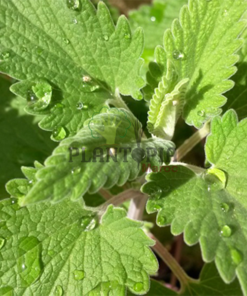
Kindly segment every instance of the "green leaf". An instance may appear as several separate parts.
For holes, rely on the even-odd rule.
[[[215,295],[241,296],[242,292],[239,284],[237,280],[236,280],[228,285],[223,282],[220,277],[214,264],[213,263],[209,264],[205,264],[201,272],[200,278],[197,282],[189,283],[185,291],[178,293],[172,290],[165,287],[158,282],[151,280],[151,286],[149,291],[145,296],[164,296],[164,295],[168,296],[183,295],[187,296],[191,295],[191,296],[195,295],[206,296],[212,295],[217,296]],[[132,296],[133,294],[128,293]]]
[[[246,95],[247,89],[247,47],[246,32],[245,34],[245,41],[244,46],[241,53],[241,60],[237,65],[238,70],[237,73],[233,76],[233,80],[235,83],[235,85],[233,89],[229,91],[226,95],[228,99],[226,105],[224,106],[224,110],[226,111],[230,109],[230,108],[235,110],[237,112],[239,119],[242,119],[246,117],[247,113]]]
[[[211,132],[207,139],[206,148],[207,161],[212,164],[212,168],[202,175],[197,175],[189,169],[183,166],[173,167],[173,170],[162,169],[160,173],[153,173],[147,176],[149,183],[143,186],[143,191],[154,197],[148,201],[147,208],[148,212],[159,211],[157,222],[160,226],[171,224],[172,234],[177,235],[183,232],[186,243],[192,245],[199,241],[201,246],[203,259],[207,262],[214,260],[221,276],[227,283],[231,282],[236,274],[246,295],[247,295],[247,254],[246,250],[247,236],[246,228],[244,227],[247,213],[246,195],[247,189],[246,180],[247,168],[246,145],[247,123],[246,119],[238,123],[236,113],[230,109],[222,118],[217,117],[212,121]]]
[[[0,100],[1,104],[0,115],[0,131],[1,135],[0,156],[0,197],[8,197],[5,189],[5,185],[7,181],[13,178],[22,176],[20,167],[24,165],[28,166],[33,164],[34,160],[37,160],[43,162],[51,153],[55,146],[49,139],[45,132],[39,129],[37,125],[39,118],[26,115],[23,109],[26,103],[20,98],[15,97],[9,90],[12,82],[6,78],[0,77],[0,87],[1,91]]]
[[[161,45],[163,43],[163,39],[164,31],[171,26],[173,20],[179,16],[179,11],[182,5],[189,3],[187,0],[154,0],[152,5],[142,5],[138,10],[134,10],[129,12],[129,16],[131,27],[135,29],[141,26],[144,31],[145,40],[145,44],[143,56],[146,62],[153,60],[154,50],[157,45]]]
[[[109,206],[99,223],[96,216],[84,209],[81,202],[74,203],[67,200],[53,206],[49,202],[41,203],[22,208],[18,207],[14,200],[8,199],[0,202],[0,215],[3,225],[0,229],[0,237],[5,240],[0,252],[1,288],[10,291],[16,295],[38,295],[56,295],[93,296],[99,293],[103,296],[110,295],[125,295],[127,288],[134,293],[143,294],[149,290],[149,274],[154,274],[158,267],[157,260],[149,248],[155,243],[146,236],[142,229],[142,223],[127,219],[125,210]]]
[[[149,87],[146,88],[145,92],[151,94],[153,87],[157,87],[159,82],[162,84],[164,77],[173,77],[173,85],[174,87],[184,79],[189,79],[189,83],[183,100],[178,102],[181,106],[174,114],[175,119],[182,115],[187,124],[200,128],[204,122],[221,113],[220,107],[226,103],[226,98],[222,95],[233,87],[233,82],[229,79],[236,71],[235,65],[239,58],[236,52],[242,45],[242,41],[239,37],[246,26],[246,20],[241,18],[247,8],[247,2],[243,0],[227,0],[223,1],[219,0],[210,1],[202,0],[191,0],[189,4],[181,9],[179,20],[175,20],[172,25],[172,30],[168,29],[165,33],[164,38],[164,48],[160,47],[156,47],[156,63],[151,63],[148,77]],[[164,91],[158,94],[164,99],[171,91],[164,88]],[[163,102],[159,101],[156,108],[160,110]],[[159,86],[159,91],[163,87]],[[155,104],[154,97],[152,103]]]
[[[31,188],[28,192],[24,189],[21,193],[22,200],[21,203],[25,204],[47,199],[51,199],[55,202],[63,199],[68,196],[73,200],[80,198],[87,192],[92,193],[96,193],[101,187],[110,188],[115,185],[122,186],[126,181],[136,179],[141,169],[145,172],[149,164],[159,167],[164,163],[169,163],[170,157],[174,152],[174,144],[168,141],[159,139],[146,139],[140,140],[141,128],[140,124],[130,113],[123,110],[114,108],[108,109],[106,108],[104,112],[97,115],[87,121],[83,129],[74,137],[68,138],[61,142],[59,147],[55,149],[52,155],[45,162],[45,167],[38,170],[36,174],[37,182],[30,184]],[[18,197],[15,193],[15,187],[18,191],[23,185],[23,180],[17,182],[9,181],[7,187],[12,196]],[[144,171],[141,164],[144,164]]]
[[[143,32],[139,30],[132,34],[127,20],[124,16],[120,17],[115,28],[106,5],[100,1],[97,11],[89,0],[79,0],[79,7],[67,6],[67,1],[56,0],[47,2],[42,0],[34,1],[25,0],[21,2],[0,0],[0,32],[1,56],[0,70],[21,81],[11,88],[13,92],[29,100],[28,111],[35,114],[44,115],[39,125],[46,130],[53,130],[58,127],[63,127],[68,135],[74,135],[83,126],[83,122],[106,104],[108,99],[113,99],[115,93],[120,93],[124,95],[130,95],[137,100],[142,98],[140,90],[144,84],[138,73],[142,64],[141,56],[143,45]],[[48,83],[52,86],[52,96],[51,101],[47,106],[40,108],[41,100],[35,92],[41,81]]]

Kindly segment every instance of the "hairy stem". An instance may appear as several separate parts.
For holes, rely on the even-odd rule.
[[[96,209],[100,216],[103,214],[109,205],[119,206],[123,204],[124,202],[129,200],[133,198],[137,198],[142,194],[138,191],[133,189],[129,189],[117,195],[112,197],[109,199],[103,204]]]
[[[195,133],[178,148],[176,152],[174,157],[174,161],[179,161],[191,151],[197,144],[209,134],[210,130],[210,122],[206,122],[202,129],[199,130]]]
[[[175,245],[175,249],[174,258],[178,263],[179,264],[181,258],[181,254],[183,246],[183,235],[180,235],[176,237]],[[171,279],[170,284],[171,282],[171,286],[176,286],[177,278],[173,272]]]
[[[192,282],[197,282],[197,280],[190,278],[185,272],[175,259],[161,243],[153,234],[149,233],[149,237],[156,241],[156,244],[152,247],[153,249],[166,264],[170,269],[179,281],[181,286],[181,290],[180,292],[184,291],[187,285]]]
[[[145,195],[139,192],[139,196],[135,197],[137,198],[132,198],[131,201],[129,208],[128,214],[128,218],[135,220],[142,220],[143,214],[146,204],[148,197]]]
[[[113,197],[111,193],[107,190],[102,188],[102,189],[99,190],[99,194],[106,200],[108,200],[112,198]]]

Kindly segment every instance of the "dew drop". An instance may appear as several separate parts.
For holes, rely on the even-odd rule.
[[[58,285],[55,290],[55,296],[62,296],[63,294],[63,288],[59,285]]]
[[[27,97],[27,101],[32,104],[38,101],[38,99],[35,94],[31,91],[28,91]]]
[[[166,225],[167,220],[165,216],[160,213],[159,214],[157,218],[157,223],[159,226],[163,226]]]
[[[70,44],[70,41],[68,39],[64,38],[63,40],[65,44],[68,44],[66,45]]]
[[[205,117],[205,111],[203,110],[199,110],[197,113],[197,115],[201,117]]]
[[[162,193],[162,189],[154,182],[149,182],[145,184],[142,188],[143,192],[147,193],[151,198],[155,199],[159,199],[161,197]]]
[[[32,87],[32,91],[29,91],[28,96],[28,101],[31,103],[30,108],[32,108],[34,110],[42,110],[46,108],[47,108],[51,101],[52,95],[52,89],[51,85],[44,81],[40,81],[33,85]]]
[[[97,225],[97,220],[96,218],[88,217],[84,217],[86,218],[82,218],[81,222],[81,226],[84,232],[85,230],[85,232],[93,230]]]
[[[209,192],[210,191],[218,191],[224,189],[226,186],[227,181],[227,177],[226,173],[221,170],[216,168],[211,168],[213,169],[208,169],[205,175],[204,174],[204,179],[208,185],[208,189],[210,188]]]
[[[55,115],[58,115],[63,113],[64,109],[64,105],[60,103],[56,103],[58,104],[55,104],[54,108],[52,110]]]
[[[81,270],[76,270],[72,273],[74,273],[74,279],[78,281],[83,280],[85,276],[85,272]]]
[[[177,50],[174,50],[173,53],[173,58],[176,60],[180,60],[184,59],[184,54],[181,52]]]
[[[228,212],[230,208],[229,204],[225,203],[222,203],[221,206],[222,211],[224,212]]]
[[[153,16],[150,18],[151,22],[155,22],[156,21],[156,17],[154,16]]]
[[[9,59],[10,55],[10,53],[6,51],[4,52],[2,52],[0,56],[1,61],[2,60],[6,60]]]
[[[235,249],[231,249],[231,258],[233,262],[237,265],[238,265],[243,261],[243,257],[241,253],[237,250]]]
[[[64,108],[64,105],[60,103],[56,103],[58,104],[54,104],[56,105],[54,106],[56,109],[60,109]]]
[[[223,13],[223,16],[226,17],[228,16],[228,11],[225,9]]]
[[[76,11],[80,11],[81,7],[81,5],[80,0],[67,0],[67,7],[72,10]]]
[[[130,39],[131,37],[132,36],[128,33],[129,34],[125,34],[124,37],[126,39]]]
[[[76,107],[78,110],[82,110],[84,106],[83,103],[79,102],[80,103],[77,103]]]
[[[81,167],[78,166],[78,167],[73,168],[71,171],[72,174],[75,175],[79,174],[81,170]]]
[[[104,37],[103,37],[105,41],[108,41],[109,40],[109,36],[108,35],[104,35]]]
[[[18,253],[17,268],[21,281],[21,286],[24,287],[30,286],[30,285],[38,280],[41,274],[42,269],[41,262],[41,245],[39,241],[36,237],[31,236],[29,237],[24,237],[19,240],[18,245]]]
[[[133,288],[135,292],[141,292],[142,291],[144,286],[143,287],[143,283],[139,282],[140,283],[136,283]]]
[[[221,229],[220,234],[222,235],[220,236],[226,237],[230,237],[232,233],[232,230],[228,225],[224,225]]]
[[[76,19],[74,19],[73,22],[74,24],[78,24],[78,20]]]
[[[0,250],[4,247],[5,243],[5,239],[1,237],[0,238]]]
[[[59,141],[63,140],[66,136],[66,132],[64,128],[62,127],[57,127],[53,130],[52,137],[55,141]]]
[[[148,211],[148,212],[153,213],[158,211],[161,210],[161,206],[158,204],[153,200],[149,200],[147,207]]]

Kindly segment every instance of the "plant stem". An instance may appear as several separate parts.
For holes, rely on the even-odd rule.
[[[148,197],[145,195],[139,192],[139,196],[135,197],[137,198],[132,198],[131,201],[129,208],[128,214],[128,218],[135,220],[142,220],[143,214],[146,204]]]
[[[103,204],[97,208],[97,210],[99,213],[99,215],[102,215],[105,211],[109,205],[119,206],[123,204],[126,201],[130,200],[130,199],[139,197],[142,194],[138,191],[133,189],[129,189],[109,199]]]
[[[176,237],[175,245],[175,249],[174,258],[178,263],[179,264],[181,258],[181,254],[183,246],[183,235],[180,235]],[[171,286],[176,286],[177,279],[174,273],[173,272],[171,279],[170,284],[171,282]]]
[[[106,200],[108,200],[112,198],[113,197],[111,193],[107,190],[102,188],[102,189],[99,190],[99,194]]]
[[[179,281],[181,286],[181,288],[180,292],[184,291],[187,285],[192,282],[198,282],[198,281],[189,277],[175,259],[161,243],[153,234],[149,233],[149,237],[157,242],[156,243],[152,248],[166,264],[170,269]]]
[[[115,99],[108,99],[107,102],[109,104],[111,104],[117,108],[122,108],[127,110],[133,114],[125,102],[122,98],[118,91],[116,91],[115,94]]]
[[[206,122],[202,129],[199,130],[195,133],[178,148],[175,154],[174,159],[175,161],[179,161],[186,155],[203,139],[209,134],[210,130],[210,122]]]
[[[170,165],[176,165],[174,166],[180,165],[188,168],[193,171],[197,174],[201,174],[205,172],[206,170],[206,169],[193,165],[180,162],[171,162]]]

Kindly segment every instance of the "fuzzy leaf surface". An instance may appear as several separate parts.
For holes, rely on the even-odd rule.
[[[154,50],[157,45],[161,45],[163,43],[163,39],[164,31],[170,27],[174,19],[178,18],[180,9],[183,5],[189,2],[186,0],[154,0],[152,5],[142,5],[138,10],[134,10],[129,12],[129,16],[131,27],[135,29],[139,27],[143,27],[145,39],[145,44],[143,56],[146,62],[153,60]]]
[[[125,210],[109,206],[98,225],[97,218],[83,208],[83,204],[79,202],[74,203],[68,200],[52,206],[49,202],[42,203],[20,208],[14,199],[8,199],[0,202],[0,215],[3,225],[0,229],[0,236],[6,240],[0,254],[1,288],[18,295],[33,295],[38,296],[47,295],[53,295],[61,291],[67,295],[84,296],[107,295],[125,295],[127,288],[136,293],[136,286],[141,287],[141,292],[146,293],[149,288],[149,274],[155,273],[158,267],[156,258],[149,248],[154,242],[146,236],[142,228],[142,223],[127,219]]]
[[[36,182],[32,183],[27,191],[22,192],[23,199],[22,200],[23,204],[30,203],[47,199],[52,199],[53,202],[59,201],[69,196],[73,200],[80,198],[87,192],[94,194],[101,188],[110,188],[116,185],[121,186],[129,180],[133,180],[137,178],[144,162],[147,167],[150,163],[155,166],[160,167],[163,162],[169,163],[170,157],[174,152],[174,144],[169,141],[158,139],[147,139],[141,140],[139,137],[141,130],[140,123],[128,112],[122,109],[112,108],[110,109],[106,108],[104,112],[94,116],[86,122],[84,127],[76,136],[63,140],[50,157],[45,162],[45,167],[38,170],[35,176]],[[12,196],[17,197],[14,193],[15,188],[22,185],[23,180],[17,182],[14,180],[8,183],[7,187]]]
[[[189,283],[184,292],[178,293],[162,285],[158,282],[151,280],[151,286],[149,292],[145,295],[150,296],[174,296],[178,295],[191,296],[207,296],[211,295],[218,296],[222,296],[226,295],[231,296],[241,296],[242,292],[239,284],[237,280],[228,285],[224,283],[220,277],[214,264],[210,263],[205,265],[202,270],[200,275],[200,279],[195,283]],[[129,293],[130,296],[134,294]]]
[[[120,17],[115,27],[106,6],[103,2],[99,3],[97,11],[89,0],[80,0],[78,9],[69,9],[67,5],[68,1],[45,1],[41,0],[33,1],[26,0],[22,1],[11,1],[0,0],[0,36],[1,54],[0,70],[21,81],[11,88],[13,92],[25,98],[29,98],[33,85],[41,79],[47,81],[53,88],[51,103],[43,110],[35,110],[35,114],[44,115],[39,125],[46,130],[52,130],[59,125],[66,128],[68,135],[73,135],[82,127],[84,121],[105,104],[107,100],[114,97],[115,92],[132,96],[136,99],[141,99],[140,89],[144,84],[138,73],[142,63],[139,58],[142,53],[143,43],[143,32],[138,30],[132,35],[126,17]],[[78,103],[84,104],[88,108],[77,110]]]
[[[172,234],[177,235],[183,232],[186,244],[193,245],[199,241],[201,246],[203,259],[207,262],[214,260],[221,276],[225,282],[229,283],[237,276],[245,295],[247,295],[247,257],[246,246],[247,240],[246,217],[247,213],[246,192],[247,157],[245,152],[247,143],[247,119],[238,122],[236,113],[230,109],[223,117],[217,117],[212,121],[211,134],[207,137],[206,150],[207,161],[213,166],[206,173],[198,175],[184,166],[177,166],[175,170],[169,172],[165,169],[158,173],[153,173],[147,176],[149,182],[142,187],[144,192],[153,194],[159,192],[161,199],[151,198],[146,206],[149,213],[158,211],[157,222],[160,226],[171,224]],[[209,172],[216,172],[213,176]]]
[[[221,113],[221,108],[226,102],[226,98],[223,94],[233,87],[233,81],[228,79],[237,71],[235,65],[239,58],[236,52],[242,47],[242,40],[239,38],[246,26],[246,20],[242,17],[247,8],[247,2],[244,0],[227,0],[223,1],[219,0],[212,1],[196,0],[191,0],[187,6],[183,6],[180,12],[179,20],[174,21],[171,28],[166,31],[164,37],[164,48],[157,46],[155,54],[156,63],[151,63],[149,72],[147,78],[149,85],[145,89],[146,96],[150,98],[153,93],[153,89],[163,82],[163,78],[174,76],[174,86],[184,79],[189,79],[189,81],[185,95],[173,105],[177,106],[180,105],[180,109],[176,113],[176,117],[182,115],[187,124],[200,128],[204,122]],[[159,93],[159,89],[155,89],[155,96],[162,96],[166,101],[166,96],[173,91]],[[158,103],[157,108],[161,108],[162,101]],[[170,67],[171,61],[173,66]]]
[[[20,98],[16,97],[8,90],[11,85],[11,81],[4,77],[0,77],[0,90],[1,88],[0,102],[1,106],[0,111],[0,124],[1,142],[0,149],[0,194],[1,198],[8,196],[5,190],[5,184],[11,179],[17,177],[21,177],[22,175],[20,167],[24,165],[28,166],[33,164],[34,160],[44,161],[51,153],[55,146],[46,133],[38,128],[37,123],[39,118],[28,115],[24,112],[25,102]]]

